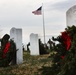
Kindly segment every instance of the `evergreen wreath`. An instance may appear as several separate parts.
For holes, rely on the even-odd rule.
[[[76,75],[76,26],[73,25],[72,27],[67,27],[64,32],[60,33],[62,34],[60,35],[56,38],[53,37],[52,39],[55,41],[58,41],[59,43],[55,45],[53,50],[55,51],[53,53],[50,57],[52,61],[51,67],[44,67],[43,65],[42,69],[39,69],[42,71],[42,75]]]
[[[9,66],[10,62],[15,59],[16,59],[16,46],[13,40],[9,40],[10,36],[7,34],[5,34],[1,40],[1,44],[0,53],[0,67],[4,67]]]

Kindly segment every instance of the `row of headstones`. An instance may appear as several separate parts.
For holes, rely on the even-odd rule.
[[[16,54],[16,64],[21,64],[23,61],[23,56],[22,43],[22,29],[14,28],[13,27],[10,31],[10,39],[11,39],[15,42],[17,51]],[[39,55],[39,45],[38,38],[38,34],[31,34],[30,37],[30,55]]]
[[[12,28],[10,31],[10,38],[13,39],[16,44],[16,47],[18,50],[16,54],[16,62],[17,64],[21,64],[23,61],[23,56],[22,43],[22,29],[20,29]],[[31,34],[30,37],[30,54],[33,55],[39,55],[39,49],[38,38],[38,34]],[[76,5],[72,7],[66,12],[66,14],[67,26],[76,25]]]

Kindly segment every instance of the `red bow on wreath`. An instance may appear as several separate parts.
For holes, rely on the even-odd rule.
[[[69,50],[71,45],[71,39],[69,35],[69,32],[64,31],[63,33],[62,31],[62,37],[64,44],[66,48],[66,50]]]
[[[7,51],[8,52],[10,46],[10,42],[7,42],[3,51],[3,53],[2,57],[5,58],[6,56]]]

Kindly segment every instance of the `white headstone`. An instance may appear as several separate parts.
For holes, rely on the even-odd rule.
[[[27,50],[27,45],[24,46],[25,50],[26,52]]]
[[[1,40],[0,42],[0,50],[1,48]]]
[[[33,55],[39,55],[39,43],[38,38],[38,34],[32,34],[34,33],[30,34],[30,54]]]
[[[75,25],[76,27],[76,5],[75,5],[69,9],[66,13],[66,22],[67,26],[70,26]]]
[[[0,42],[0,48],[1,46],[1,40]]]
[[[47,43],[48,48],[50,49],[50,45],[51,44]]]
[[[14,40],[14,41],[16,44],[16,50],[17,48],[16,57],[16,64],[21,64],[23,61],[23,56],[22,43],[22,29],[20,29],[12,28],[10,31],[10,39]]]

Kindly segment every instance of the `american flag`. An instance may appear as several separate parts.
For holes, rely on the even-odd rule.
[[[41,15],[42,13],[42,6],[40,7],[36,10],[32,12],[34,15]]]

